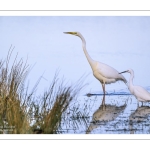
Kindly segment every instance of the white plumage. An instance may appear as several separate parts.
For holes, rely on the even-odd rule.
[[[86,49],[86,42],[84,38],[81,34],[82,33],[76,32],[63,32],[66,34],[70,34],[80,37],[82,41],[82,44],[83,50],[88,61],[93,71],[93,74],[95,78],[99,80],[102,85],[102,87],[104,95],[105,95],[105,84],[108,84],[113,83],[119,80],[123,81],[125,83],[127,82],[123,75],[119,74],[119,72],[115,69],[111,67],[110,66],[100,62],[93,60],[88,53]]]
[[[130,73],[130,77],[128,85],[128,88],[132,95],[133,94],[135,96],[139,103],[140,102],[146,102],[150,101],[150,93],[142,87],[140,86],[133,85],[134,71],[132,69],[128,69],[130,70],[124,71],[120,73],[119,74],[127,72]]]

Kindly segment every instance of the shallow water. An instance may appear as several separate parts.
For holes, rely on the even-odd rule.
[[[66,120],[64,121],[60,130],[60,133],[67,134],[149,134],[150,132],[150,103],[143,103],[143,107],[141,102],[140,104],[139,102],[139,108],[137,101],[134,96],[130,95],[117,95],[112,95],[112,92],[111,94],[106,96],[105,99],[105,106],[104,108],[101,104],[103,96],[101,95],[93,95],[90,97],[84,96],[80,96],[80,97],[73,106],[72,108],[76,106],[77,108],[76,112],[72,113],[70,107],[70,112],[68,109]]]

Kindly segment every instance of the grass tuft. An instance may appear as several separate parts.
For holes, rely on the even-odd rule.
[[[17,54],[13,62],[14,63],[10,63],[11,60],[12,50],[9,50],[6,60],[1,60],[0,63],[0,108],[1,106],[0,113],[0,133],[15,134],[36,134],[40,133],[45,134],[57,134],[59,131],[63,117],[67,113],[65,113],[72,101],[76,99],[79,93],[83,88],[83,80],[84,76],[78,81],[73,85],[68,85],[65,81],[63,77],[61,81],[58,77],[59,72],[57,71],[48,89],[43,94],[39,96],[35,96],[35,92],[39,84],[41,77],[37,82],[30,94],[28,91],[28,86],[26,86],[26,79],[30,69],[28,64],[26,60],[25,64],[21,58],[18,62]]]

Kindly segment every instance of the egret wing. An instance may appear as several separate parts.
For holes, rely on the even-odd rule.
[[[142,99],[146,100],[150,100],[150,93],[143,88],[144,87],[139,86],[135,86],[134,93],[136,97]]]
[[[120,73],[119,75],[119,72],[117,70],[110,66],[103,63],[101,63],[97,62],[97,67],[96,68],[97,70],[103,77],[111,79],[124,78]]]

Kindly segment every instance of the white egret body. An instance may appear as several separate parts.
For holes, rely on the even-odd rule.
[[[133,94],[135,96],[139,103],[140,102],[145,102],[150,101],[150,93],[143,88],[144,87],[138,86],[133,85],[134,71],[132,69],[128,69],[130,70],[124,71],[120,73],[119,74],[127,72],[130,73],[130,77],[128,85],[128,88],[132,95]]]
[[[110,66],[100,62],[93,60],[88,53],[86,49],[86,42],[84,38],[81,34],[82,33],[76,32],[63,32],[66,34],[70,34],[80,37],[82,41],[82,44],[83,50],[88,61],[93,71],[93,76],[94,74],[95,78],[99,80],[102,85],[103,91],[105,96],[105,84],[108,84],[113,83],[119,80],[123,81],[125,83],[127,82],[123,75],[119,74],[119,72],[115,69],[111,67]]]

